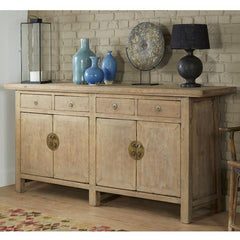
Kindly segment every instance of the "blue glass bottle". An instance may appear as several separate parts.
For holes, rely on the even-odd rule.
[[[84,77],[87,83],[91,85],[100,83],[103,79],[104,78],[104,74],[102,70],[98,66],[98,62],[100,58],[101,57],[93,57],[91,56],[90,58],[92,62],[92,64],[90,68],[86,69],[85,74],[84,72]]]
[[[107,84],[112,84],[115,78],[117,69],[117,64],[115,58],[111,55],[112,51],[107,51],[107,55],[104,58],[102,62],[102,66],[101,66],[104,73],[104,83]]]
[[[91,66],[91,61],[89,57],[91,56],[95,56],[95,55],[89,48],[89,39],[81,39],[81,47],[79,51],[73,56],[72,66],[73,74],[73,82],[76,84],[85,84],[86,82],[84,78],[84,74],[85,70]]]

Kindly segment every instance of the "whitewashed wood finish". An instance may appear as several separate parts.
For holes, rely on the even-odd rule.
[[[143,192],[159,194],[163,195],[180,197],[180,124],[174,124],[153,122],[149,122],[137,121],[137,140],[141,142],[144,147],[144,155],[142,159],[137,161],[137,190]]]
[[[89,167],[89,148],[88,117],[83,117],[65,116],[53,115],[53,126],[54,132],[59,138],[59,145],[58,149],[54,153],[54,178],[85,183],[89,183],[89,173],[88,175]]]
[[[19,92],[17,90],[15,93],[15,188],[17,192],[24,192],[25,190],[25,179],[21,178],[21,131],[21,121],[20,102],[21,104],[20,97],[21,97]]]
[[[25,91],[38,92],[40,91],[45,92],[76,93],[80,93],[82,94],[86,93],[95,94],[111,94],[115,95],[117,94],[121,95],[140,96],[148,96],[185,97],[200,97],[219,96],[237,92],[236,91],[236,87],[218,86],[203,86],[200,88],[193,88],[189,89],[180,87],[179,84],[164,84],[156,86],[138,86],[119,84],[94,86],[84,85],[77,85],[70,82],[65,83],[63,82],[57,82],[59,83],[45,84],[13,84],[4,84],[4,88],[11,90]]]
[[[193,207],[192,192],[192,154],[193,154],[191,146],[192,138],[191,132],[192,126],[192,104],[191,99],[187,98],[183,98],[181,102],[181,178],[180,182],[181,186],[181,206],[180,210],[181,222],[186,223],[190,223],[192,220]]]
[[[134,115],[134,104],[135,104],[133,99],[128,99],[110,98],[97,98],[96,101],[96,112],[99,113],[110,113],[119,114],[130,115]]]
[[[193,200],[200,199],[210,195],[216,194],[216,173],[215,150],[215,141],[216,141],[215,137],[214,118],[213,99],[204,99],[201,101],[193,101],[192,114],[193,114],[192,123],[192,132],[191,130],[192,138],[192,145],[191,147],[193,152],[192,161],[192,184]]]
[[[80,96],[82,97],[74,96],[55,96],[55,110],[75,111],[81,111],[88,112],[89,110],[89,97],[87,96]]]
[[[4,88],[17,90],[16,95],[16,190],[20,192],[24,191],[25,179],[40,181],[71,186],[79,188],[89,189],[89,205],[96,206],[100,204],[101,192],[144,198],[181,204],[181,221],[185,223],[191,223],[193,210],[217,201],[219,207],[221,192],[219,187],[220,179],[220,166],[217,155],[218,107],[218,96],[236,92],[236,88],[230,87],[204,87],[193,89],[182,89],[177,86],[126,86],[122,85],[102,86],[78,86],[68,83],[42,85],[26,84],[6,84]],[[55,122],[49,119],[57,117],[57,123],[61,125],[61,131],[66,139],[73,135],[69,129],[76,128],[78,133],[78,125],[74,122],[69,125],[64,119],[89,119],[87,140],[89,145],[88,161],[89,167],[85,176],[88,176],[89,184],[72,180],[64,180],[64,174],[58,178],[41,176],[39,172],[29,173],[20,172],[25,158],[20,150],[25,147],[23,142],[27,139],[29,134],[35,132],[35,127],[43,128],[47,133]],[[146,145],[144,158],[138,161],[131,158],[128,153],[128,146],[132,140],[140,140]],[[66,105],[70,99],[79,99],[89,96],[88,111],[68,110]],[[42,108],[35,108],[27,101],[21,106],[21,95],[38,95],[40,99],[48,98],[47,103],[41,103]],[[21,121],[21,115],[39,115],[38,121],[30,121],[32,130],[23,128]],[[161,172],[160,177],[155,169],[161,159],[169,158],[169,166],[163,166],[165,170],[168,167],[169,175],[164,175],[165,171]],[[77,150],[70,152],[66,148],[62,154],[55,152],[61,160],[61,172],[65,172],[63,160],[72,154],[74,162]],[[156,103],[167,103],[162,110],[162,115],[155,114],[152,107]],[[166,155],[161,158],[156,158],[161,148],[165,148]],[[120,102],[121,111],[114,111],[112,104]],[[52,153],[51,161],[57,165],[57,156]],[[167,186],[167,191],[157,183],[158,179]],[[42,168],[38,161],[34,161],[35,169]],[[208,144],[215,149],[212,153],[206,149]],[[38,149],[43,157],[47,151]],[[26,158],[29,165],[34,164],[32,160]],[[46,126],[37,126],[47,120]],[[49,162],[45,162],[43,167],[48,168]],[[197,156],[203,152],[204,158]],[[177,126],[174,131],[170,126]],[[205,178],[204,185],[200,182]],[[56,100],[61,96],[61,102]],[[175,179],[179,179],[178,186]],[[22,130],[26,132],[21,136]],[[154,144],[150,145],[151,139]],[[77,149],[74,144],[73,149]],[[210,182],[209,186],[204,186]],[[147,163],[146,159],[150,159]],[[152,176],[153,180],[149,180]]]
[[[129,155],[128,151],[128,147],[132,141],[136,140],[136,121],[119,120],[101,119],[97,119],[97,143],[96,150],[97,148],[96,157],[96,184],[102,186],[114,187],[116,188],[134,190],[136,189],[136,160],[132,159]]]
[[[47,147],[46,141],[48,134],[52,132],[52,116],[50,115],[37,114],[27,113],[21,113],[21,137],[20,141],[21,145],[21,172],[24,173],[48,177],[53,177],[53,152]]]
[[[25,108],[40,109],[52,109],[52,102],[51,95],[47,95],[29,94],[21,94],[21,108]]]
[[[155,100],[151,100],[145,99],[147,100],[138,100],[138,115],[142,116],[146,116],[165,117],[176,118],[180,118],[181,114],[181,112],[180,101],[171,101]]]

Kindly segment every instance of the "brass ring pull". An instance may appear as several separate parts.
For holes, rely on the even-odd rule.
[[[158,104],[155,108],[156,111],[159,112],[161,111],[161,106],[159,105]]]
[[[59,140],[58,136],[54,133],[49,133],[46,140],[47,140],[47,145],[49,148],[50,149],[53,151],[57,150],[57,149],[59,146]]]
[[[71,102],[67,105],[71,108],[72,108],[74,104]]]
[[[115,102],[112,106],[113,110],[115,110],[119,107],[118,106]]]
[[[130,157],[135,160],[139,160],[143,158],[144,154],[144,148],[141,142],[137,141],[132,141],[129,146],[128,149]]]
[[[38,101],[36,99],[34,102],[34,105],[38,105]]]

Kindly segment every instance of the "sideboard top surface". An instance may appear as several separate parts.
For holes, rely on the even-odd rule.
[[[236,87],[216,86],[205,86],[198,88],[180,88],[179,85],[164,85],[166,84],[150,86],[144,85],[126,85],[122,84],[104,85],[77,85],[69,82],[65,83],[61,83],[35,84],[24,84],[16,83],[4,84],[5,89],[20,91],[52,92],[71,93],[80,93],[103,94],[108,94],[131,95],[143,95],[166,96],[191,97],[204,97],[217,96],[229,94],[236,92]]]

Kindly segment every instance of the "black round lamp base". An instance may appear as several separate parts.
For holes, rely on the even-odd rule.
[[[186,78],[186,83],[181,84],[180,87],[183,88],[192,88],[199,87],[202,85],[195,83],[195,79],[199,77],[201,75],[203,68],[203,67],[202,63],[200,59],[193,55],[193,49],[188,49],[184,51],[188,52],[187,53],[187,55],[180,59],[179,63],[178,64],[178,71],[181,77],[182,76],[185,80]]]
[[[201,87],[201,84],[196,83],[194,82],[195,83],[189,82],[191,83],[188,82],[180,84],[180,87],[183,88],[192,88]]]

